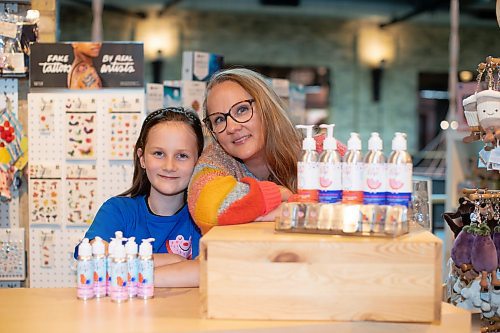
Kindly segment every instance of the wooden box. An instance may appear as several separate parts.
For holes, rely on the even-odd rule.
[[[440,322],[442,293],[441,282],[442,241],[431,233],[420,229],[396,238],[356,237],[333,235],[293,234],[275,232],[273,223],[258,222],[242,225],[215,227],[202,237],[200,253],[201,270],[200,275],[200,291],[207,318],[231,319],[314,320],[415,322]]]

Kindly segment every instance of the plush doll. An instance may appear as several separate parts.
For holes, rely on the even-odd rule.
[[[470,218],[470,214],[474,212],[475,207],[474,203],[469,200],[465,198],[459,198],[459,207],[455,213],[444,213],[443,216],[444,219],[450,228],[456,238],[462,229],[465,225],[469,225],[471,221]],[[454,219],[460,219],[461,220],[454,221]]]
[[[480,126],[486,134],[483,139],[484,143],[496,143],[496,140],[500,140],[500,91],[490,90],[484,90],[476,94],[477,104],[477,112]]]
[[[463,138],[463,142],[468,143],[480,140],[480,132],[479,121],[477,111],[477,102],[476,95],[474,94],[463,100],[464,114],[471,133],[470,135]]]

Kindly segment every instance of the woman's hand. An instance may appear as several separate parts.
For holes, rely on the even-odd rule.
[[[281,205],[279,206],[270,212],[255,219],[255,221],[266,222],[270,221],[274,222],[276,219],[276,218],[280,216],[281,212]]]
[[[280,191],[281,197],[281,201],[283,202],[287,202],[289,198],[289,197],[293,195],[292,191],[291,191],[287,188],[283,186],[278,185]]]

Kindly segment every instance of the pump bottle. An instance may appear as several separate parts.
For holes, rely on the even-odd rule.
[[[336,203],[342,201],[342,177],[341,158],[339,153],[337,150],[337,144],[336,140],[333,136],[333,131],[336,124],[325,125],[327,124],[321,124],[320,128],[327,128],[327,135],[323,143],[323,151],[319,157],[319,167],[320,171],[319,184],[319,201],[322,203]]]
[[[89,238],[84,238],[80,244],[78,249],[77,270],[77,298],[84,300],[90,299],[94,297],[95,293],[94,294],[93,277],[94,267],[92,259],[92,248],[89,242]]]
[[[105,247],[101,237],[96,236],[93,244],[92,245],[92,249],[94,268],[94,272],[93,276],[94,280],[94,287],[95,295],[97,298],[106,296],[106,280],[107,272],[105,251]]]
[[[343,158],[342,167],[342,186],[343,184],[342,202],[346,204],[363,204],[363,162],[361,148],[361,140],[359,134],[352,132],[348,141],[347,150]]]
[[[112,301],[117,302],[122,302],[127,301],[129,297],[127,287],[127,267],[125,246],[118,242],[114,247],[113,252],[111,276],[111,292],[110,296]]]
[[[389,157],[387,167],[387,190],[388,188],[387,201],[388,205],[403,205],[408,207],[408,205],[411,199],[412,185],[412,159],[410,155],[406,150],[407,146],[406,134],[404,133],[396,132],[392,142],[392,151]]]
[[[152,247],[151,242],[153,242],[155,238],[149,238],[147,239],[143,239],[141,245],[139,246],[138,285],[138,291],[137,296],[138,298],[147,299],[154,297],[154,265],[152,253]]]
[[[298,195],[305,201],[312,202],[318,202],[319,176],[319,156],[315,149],[316,149],[316,143],[312,135],[313,125],[296,125],[296,128],[301,129],[306,129],[306,136],[303,140],[302,148],[302,152],[297,165],[297,181],[298,179],[297,191]]]
[[[115,231],[115,238],[111,238],[111,241],[108,246],[107,267],[107,272],[106,285],[107,295],[111,295],[112,284],[111,283],[111,273],[113,269],[114,261],[113,263],[114,254],[114,250],[117,244],[122,244],[123,240],[126,240],[126,238],[123,238],[123,232],[121,231]]]
[[[382,140],[377,132],[373,132],[368,142],[368,152],[364,158],[363,187],[363,203],[367,204],[386,205],[386,192],[385,188],[386,184],[386,159],[382,151],[383,147]]]
[[[138,269],[138,259],[137,255],[138,251],[138,246],[135,241],[135,237],[129,237],[127,242],[125,245],[127,264],[128,277],[127,278],[127,288],[129,297],[132,298],[137,296],[137,291]]]

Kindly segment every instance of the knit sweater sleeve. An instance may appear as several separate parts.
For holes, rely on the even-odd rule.
[[[253,221],[258,217],[266,214],[281,204],[281,196],[279,188],[275,183],[267,181],[260,181],[251,177],[247,176],[235,160],[219,151],[215,151],[208,146],[195,168],[188,190],[188,204],[191,215],[204,234],[214,226],[248,223]]]

